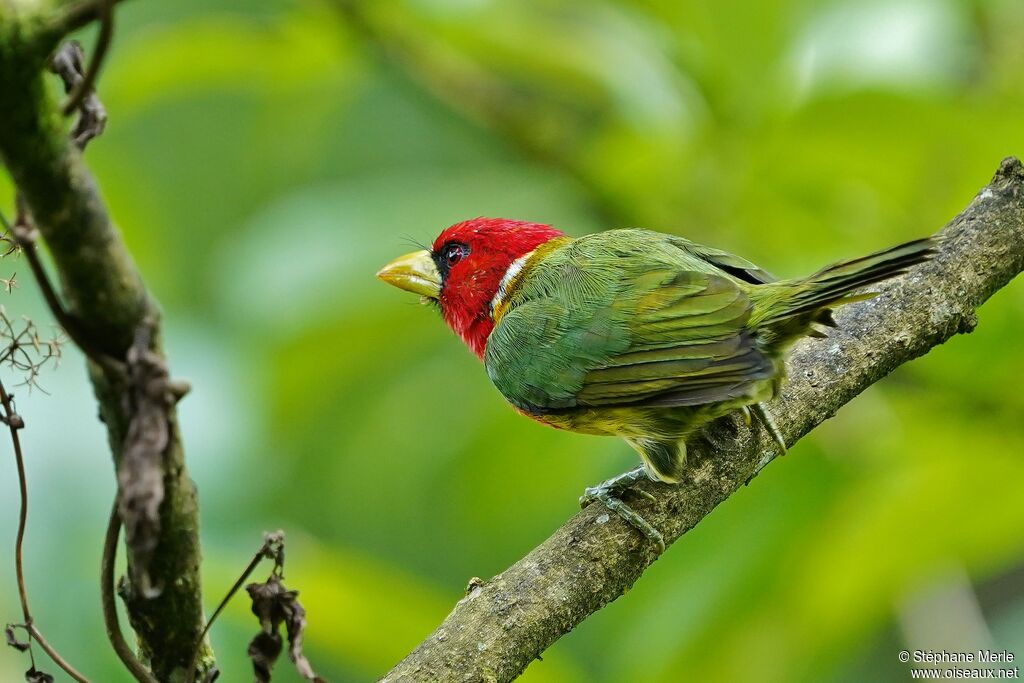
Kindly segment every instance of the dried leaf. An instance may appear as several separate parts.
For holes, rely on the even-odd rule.
[[[54,678],[52,675],[39,671],[33,667],[25,672],[25,679],[27,683],[54,683]]]
[[[78,108],[79,118],[71,136],[78,147],[83,150],[88,142],[102,133],[107,123],[107,112],[93,89],[89,89]],[[51,61],[51,71],[55,73],[62,79],[67,93],[71,93],[84,78],[84,54],[78,41],[67,41],[60,46],[54,54]]]
[[[247,652],[253,664],[255,679],[258,683],[271,683],[271,670],[282,649],[283,644],[279,633],[266,633],[261,631],[253,638],[248,647]]]
[[[168,388],[168,371],[161,357],[150,349],[152,326],[146,323],[140,327],[127,358],[130,388],[124,410],[130,418],[118,472],[120,512],[124,524],[126,541],[131,557],[133,584],[141,588],[148,598],[159,594],[160,587],[151,585],[149,577],[149,564],[159,540],[160,530],[159,509],[164,497],[162,459],[169,440],[169,412],[174,403]]]
[[[9,624],[5,626],[4,632],[7,645],[21,652],[26,652],[30,647],[30,642],[26,641],[20,641],[15,634],[16,625]]]
[[[305,610],[297,600],[298,592],[286,590],[276,569],[266,583],[254,583],[247,585],[246,589],[252,600],[252,610],[259,620],[263,631],[250,643],[249,651],[259,683],[270,682],[270,669],[279,654],[282,644],[278,629],[284,624],[289,644],[289,657],[302,677],[315,683],[323,683],[323,679],[316,675],[302,650],[303,633],[306,625]]]

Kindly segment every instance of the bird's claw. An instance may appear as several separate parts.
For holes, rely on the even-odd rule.
[[[597,485],[585,488],[583,495],[579,499],[580,507],[585,507],[592,502],[600,499],[602,495],[614,495],[618,497],[633,485],[647,476],[642,466],[616,476]],[[640,494],[653,500],[653,496],[645,491],[633,490],[632,492]]]
[[[643,534],[650,540],[656,544],[660,553],[665,550],[665,543],[663,535],[644,518],[625,503],[620,496],[627,489],[651,501],[656,500],[654,496],[648,492],[637,489],[628,489],[631,485],[645,476],[643,469],[639,468],[626,473],[595,486],[586,488],[579,500],[581,507],[585,507],[591,503],[596,501],[617,514],[625,521]]]
[[[787,451],[787,446],[771,414],[763,403],[756,403],[750,406],[750,411],[747,411],[747,407],[743,407],[747,414],[747,424],[750,425],[749,416],[751,410],[758,418],[767,431],[769,435],[779,448],[781,455],[785,455]]]
[[[602,488],[603,485],[586,488],[583,495],[579,499],[581,508],[596,500],[602,500],[603,496],[610,495],[617,498],[612,492],[613,491],[621,493],[627,490],[627,486]],[[628,489],[631,493],[644,499],[650,502],[656,502],[657,498],[652,494],[641,489]]]

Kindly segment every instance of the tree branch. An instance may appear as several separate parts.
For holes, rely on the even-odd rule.
[[[1024,166],[1016,158],[1005,159],[993,179],[944,230],[936,259],[876,288],[882,296],[838,310],[838,328],[825,340],[806,340],[797,346],[788,364],[789,380],[770,408],[787,443],[792,444],[865,389],[903,363],[917,357],[956,334],[970,332],[976,324],[975,309],[1024,269]],[[597,610],[622,595],[657,557],[653,545],[600,505],[592,505],[575,516],[519,562],[484,584],[475,585],[431,635],[384,677],[384,681],[509,681],[517,676],[550,645]],[[675,541],[768,464],[778,450],[764,429],[747,429],[735,415],[712,423],[688,449],[690,466],[683,481],[676,487],[647,481],[638,487],[656,497],[652,503],[639,496],[630,504],[664,534],[667,544]]]
[[[101,20],[105,11],[123,0],[60,0],[56,14],[47,22],[43,31],[47,34],[59,38],[86,26],[94,21]]]
[[[158,467],[150,498],[133,502],[158,517],[157,525],[130,525],[126,518],[130,576],[122,590],[141,653],[158,681],[182,680],[203,625],[199,567],[198,510],[194,486],[187,475],[173,402],[173,390],[167,382],[157,323],[160,315],[105,207],[94,180],[82,162],[80,152],[68,136],[60,108],[44,80],[48,59],[65,31],[81,26],[99,13],[101,2],[0,2],[0,157],[15,183],[56,266],[67,315],[76,321],[77,332],[88,340],[88,351],[99,352],[120,362],[101,366],[90,360],[89,369],[118,470],[124,453],[134,453]],[[131,530],[140,526],[156,534],[134,545]],[[121,482],[122,515],[134,509]]]
[[[449,49],[409,28],[406,22],[381,20],[374,10],[379,4],[365,0],[335,0],[334,4],[350,28],[382,62],[392,64],[437,101],[457,114],[495,133],[527,158],[558,169],[577,182],[580,188],[589,195],[590,203],[606,224],[627,225],[635,222],[636,211],[572,153],[573,144],[592,134],[593,123],[601,117],[585,103],[578,100],[547,97],[521,84],[512,85]]]

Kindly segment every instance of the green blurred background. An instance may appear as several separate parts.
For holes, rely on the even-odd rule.
[[[490,577],[523,555],[575,511],[581,488],[633,465],[634,455],[617,440],[560,433],[514,415],[435,313],[372,278],[378,266],[457,220],[486,214],[549,222],[573,234],[629,225],[669,231],[736,252],[784,277],[933,231],[963,208],[1007,154],[1024,155],[1024,3],[1019,0],[634,0],[407,0],[400,2],[137,0],[119,7],[116,41],[99,85],[111,122],[86,155],[114,215],[164,311],[172,370],[195,385],[180,410],[187,451],[202,503],[206,602],[212,609],[268,529],[288,530],[287,584],[300,589],[309,614],[308,655],[330,681],[362,681],[383,673],[438,624],[473,576]],[[653,566],[627,596],[588,619],[528,669],[527,681],[904,681],[910,677],[895,655],[902,648],[1006,647],[1024,657],[1024,353],[1024,288],[1015,282],[981,308],[977,332],[953,340],[871,388],[719,508]],[[100,540],[115,484],[80,355],[69,349],[64,365],[42,378],[49,395],[20,391],[32,502],[27,549],[31,596],[41,628],[76,665],[99,681],[126,681],[104,641],[96,585]],[[237,599],[212,633],[225,681],[248,680],[245,643],[256,629],[244,599]],[[2,301],[9,311],[48,322],[24,261],[0,261],[0,276],[17,272],[21,287]],[[12,548],[17,501],[13,462],[0,461],[0,539]],[[2,621],[19,618],[9,549],[0,570]],[[0,680],[18,680],[26,658],[0,650]],[[299,680],[282,661],[279,681]],[[9,208],[12,191],[3,179],[0,197]]]

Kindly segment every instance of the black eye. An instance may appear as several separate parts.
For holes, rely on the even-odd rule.
[[[446,246],[443,251],[443,258],[446,264],[449,268],[461,261],[468,253],[468,248],[465,244],[457,243],[451,243]]]

